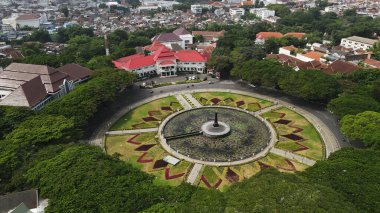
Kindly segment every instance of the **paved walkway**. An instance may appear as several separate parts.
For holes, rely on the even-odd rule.
[[[189,93],[184,94],[184,96],[196,107],[202,107],[202,105]]]
[[[305,164],[309,166],[313,166],[316,162],[316,161],[290,152],[279,149],[273,147],[270,151],[271,153],[290,159],[295,160],[301,163]]]
[[[193,167],[186,181],[186,182],[192,184],[192,186],[195,182],[203,166],[202,164],[195,163]]]
[[[184,108],[186,110],[191,109],[192,107],[182,95],[179,94],[175,96],[176,98],[179,102]]]
[[[273,105],[269,107],[264,108],[255,112],[256,115],[260,115],[273,110],[277,109],[284,106],[277,104],[274,105]]]
[[[142,133],[153,132],[157,132],[158,130],[158,128],[149,128],[147,129],[143,129],[127,130],[122,130],[112,131],[108,131],[107,130],[106,135],[118,135],[133,134]]]

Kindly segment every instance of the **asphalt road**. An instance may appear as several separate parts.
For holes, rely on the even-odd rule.
[[[252,87],[240,82],[228,80],[222,81],[211,79],[214,83],[210,84],[207,82],[203,82],[192,85],[175,85],[151,89],[141,89],[137,86],[134,86],[119,94],[114,102],[99,110],[96,116],[89,123],[86,130],[85,139],[93,139],[96,135],[98,131],[102,126],[106,125],[109,118],[116,113],[121,110],[127,105],[132,104],[146,98],[148,98],[161,93],[165,93],[177,91],[181,91],[195,89],[209,89],[213,88],[224,89],[232,89],[258,93],[259,94],[269,96],[290,103],[296,107],[301,108],[316,116],[329,128],[338,140],[340,147],[347,147],[352,145],[345,140],[339,129],[338,122],[334,115],[327,111],[323,105],[307,102],[301,99],[290,96],[274,90],[258,87]]]

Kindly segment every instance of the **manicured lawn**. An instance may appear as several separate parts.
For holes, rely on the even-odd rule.
[[[282,172],[286,172],[293,173],[297,171],[302,171],[309,167],[306,165],[293,160],[288,159],[277,155],[270,153],[266,156],[258,161],[264,164],[277,169]],[[261,165],[258,163],[257,161],[258,165]]]
[[[316,160],[320,160],[324,158],[324,149],[322,140],[319,134],[313,125],[306,119],[302,116],[295,112],[284,107],[268,113],[263,114],[263,116],[269,119],[275,127],[277,132],[280,136],[279,141],[276,145],[277,148],[293,152],[300,155]],[[301,137],[296,139],[293,137]],[[286,124],[286,122],[290,122]]]
[[[182,110],[183,108],[175,97],[171,96],[160,99],[158,99],[140,106],[132,110],[120,118],[111,128],[111,130],[125,130],[136,129],[153,128],[158,127],[160,121],[161,121],[169,115],[178,110]]]
[[[165,163],[162,159],[168,155],[161,147],[158,143],[155,137],[156,133],[146,133],[137,135],[135,134],[116,136],[110,136],[106,137],[106,150],[107,154],[112,155],[119,152],[120,159],[145,172],[156,176],[155,183],[159,185],[167,185],[176,186],[181,184],[185,179],[191,167],[192,163],[182,161],[175,166]],[[168,180],[166,177],[166,170],[169,169],[168,172]]]
[[[217,105],[237,107],[248,110],[249,111],[256,111],[270,106],[274,104],[273,103],[269,101],[261,99],[243,95],[233,93],[221,92],[211,92],[207,93],[192,93],[193,97],[197,99],[202,105]]]

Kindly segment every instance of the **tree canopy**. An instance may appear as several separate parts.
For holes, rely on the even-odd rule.
[[[352,94],[346,94],[348,95],[343,95],[335,99],[331,100],[332,101],[328,104],[328,108],[336,115],[341,118],[346,115],[355,115],[362,112],[367,111],[380,111],[380,103],[375,100],[371,97],[367,96]]]
[[[354,115],[348,115],[344,116],[340,123],[341,123],[341,129],[344,134],[353,140],[358,140],[363,141],[366,145],[374,147],[380,150],[380,112],[375,112],[367,111]]]

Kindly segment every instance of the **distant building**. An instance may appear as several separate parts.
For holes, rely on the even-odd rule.
[[[186,28],[181,27],[177,29],[172,32],[179,37],[182,41],[181,46],[183,49],[190,49],[193,43],[193,38],[192,34],[185,29]]]
[[[22,106],[29,107],[35,110],[41,108],[49,101],[55,98],[58,98],[66,94],[70,91],[75,88],[76,85],[90,78],[91,70],[88,69],[75,64],[69,64],[56,69],[45,65],[38,65],[17,63],[13,63],[0,72],[0,105],[13,106]]]
[[[2,7],[6,7],[11,5],[12,3],[12,1],[10,0],[0,0],[0,6]]]
[[[113,61],[114,64],[117,68],[136,73],[140,78],[147,77],[153,75],[158,75],[164,77],[176,76],[178,72],[187,73],[202,73],[206,72],[206,59],[198,52],[194,50],[185,50],[175,51],[171,50],[165,46],[161,46],[150,55],[146,56],[143,54],[137,54],[129,56]]]
[[[14,30],[28,26],[29,27],[38,28],[42,25],[41,24],[47,21],[47,18],[45,14],[32,13],[26,14],[22,14],[14,13],[8,18],[6,18],[2,19],[2,24],[5,25],[10,25]]]
[[[256,38],[255,43],[258,44],[264,44],[267,39],[272,38],[282,38],[283,36],[283,34],[278,32],[261,32],[257,34],[256,33]]]
[[[153,42],[157,41],[159,42],[167,47],[171,49],[173,49],[173,44],[174,46],[178,45],[183,49],[190,49],[193,43],[193,38],[192,34],[182,27],[181,27],[171,32],[173,33],[162,33],[155,36],[150,40]]]
[[[191,12],[194,14],[202,14],[203,7],[200,5],[191,5]]]
[[[352,36],[347,38],[342,38],[341,41],[340,45],[346,48],[351,48],[354,50],[360,49],[367,50],[373,47],[376,42],[378,42],[378,40],[370,39],[362,37],[356,36]]]
[[[244,8],[230,8],[229,12],[232,17],[239,17],[244,15],[245,13],[245,12]]]
[[[285,36],[291,36],[295,37],[299,39],[302,39],[305,35],[305,33],[295,32],[289,32],[284,35],[282,33],[276,32],[261,32],[257,34],[256,35],[256,41],[255,39],[256,44],[264,44],[267,39],[272,38],[277,38],[277,39],[281,38]]]
[[[257,15],[255,16],[261,19],[267,19],[268,17],[275,16],[275,12],[274,10],[270,10],[265,8],[253,8],[249,10],[250,12],[251,13]]]
[[[372,59],[366,59],[363,61],[364,65],[366,65],[368,67],[373,68],[380,69],[380,61]]]
[[[216,42],[220,37],[224,36],[224,31],[192,31],[192,35],[194,36],[201,35],[203,38],[203,44],[206,45]]]
[[[49,201],[45,200],[39,200],[38,191],[37,189],[32,189],[28,190],[11,193],[6,195],[0,196],[0,212],[3,213],[10,212],[14,213],[25,212],[36,212],[41,213],[39,212],[44,212],[45,207],[47,207]]]

